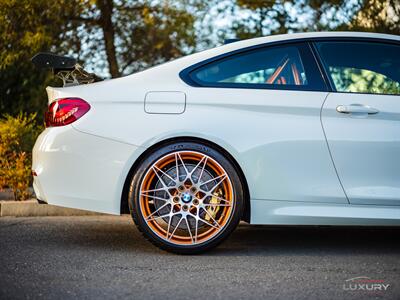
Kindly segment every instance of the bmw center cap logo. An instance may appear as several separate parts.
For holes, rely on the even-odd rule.
[[[188,193],[184,193],[182,196],[182,200],[184,203],[188,203],[192,200],[192,196]]]

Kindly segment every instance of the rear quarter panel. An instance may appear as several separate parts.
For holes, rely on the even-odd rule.
[[[238,162],[247,178],[251,199],[347,203],[332,163],[320,121],[320,109],[327,94],[322,92],[206,88],[189,87],[176,75],[160,72],[147,72],[141,76],[123,78],[100,88],[82,89],[78,95],[85,99],[89,99],[93,109],[84,117],[72,125],[80,131],[104,137],[125,143],[146,148],[167,138],[189,136],[198,137],[214,142],[228,151]],[[180,114],[150,114],[145,112],[144,101],[146,93],[156,91],[178,91],[186,94],[186,111]],[[155,83],[151,79],[157,75],[167,79],[161,83]]]

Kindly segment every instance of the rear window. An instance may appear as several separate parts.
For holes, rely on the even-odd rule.
[[[296,90],[310,90],[314,89],[319,90],[325,89],[324,85],[307,44],[293,44],[278,46],[270,46],[227,56],[218,60],[204,65],[190,72],[190,79],[201,86],[212,87],[228,87],[251,88],[293,89]],[[306,62],[304,58],[304,53],[308,54]]]
[[[226,59],[206,66],[195,72],[193,76],[199,81],[205,83],[219,83],[242,84],[285,85],[307,85],[307,79],[299,52],[296,47],[279,47],[277,48],[260,50]]]

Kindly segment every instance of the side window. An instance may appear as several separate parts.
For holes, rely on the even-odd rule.
[[[190,73],[190,78],[195,82],[202,86],[225,87],[241,87],[289,89],[309,90],[313,88],[310,83],[315,79],[310,77],[301,52],[309,51],[307,45],[290,44],[283,46],[271,46],[260,49],[252,50],[224,58],[200,67]],[[322,79],[318,82],[316,90],[324,90]],[[318,74],[314,74],[312,77],[320,76],[316,68]]]
[[[325,68],[337,92],[383,94],[400,95],[400,46],[392,44],[369,42],[332,42],[316,42],[317,48],[323,62]]]

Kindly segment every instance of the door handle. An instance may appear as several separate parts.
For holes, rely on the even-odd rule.
[[[370,106],[358,104],[353,104],[349,105],[340,105],[336,107],[337,112],[342,113],[349,114],[353,113],[366,114],[376,114],[380,111],[378,109],[370,107]]]

